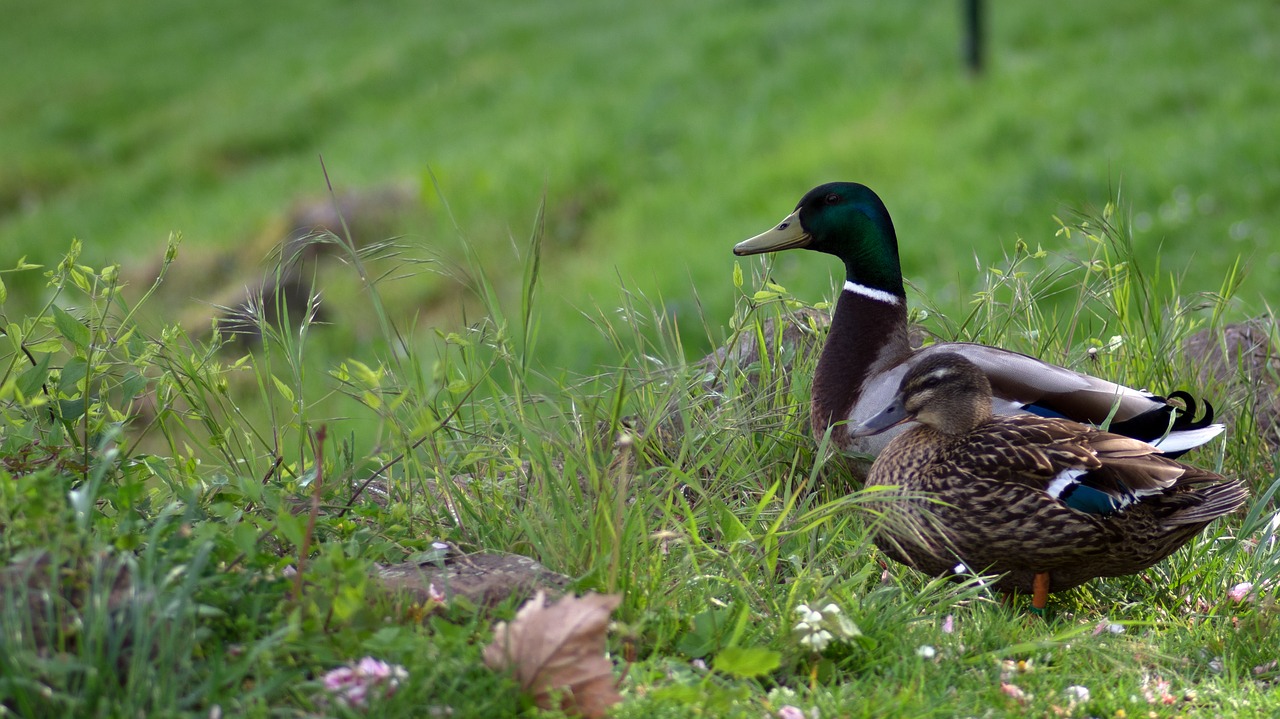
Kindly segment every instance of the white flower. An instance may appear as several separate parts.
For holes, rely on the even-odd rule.
[[[927,659],[933,659],[936,655],[936,650],[933,646],[927,645],[922,645],[916,650],[916,654],[921,657]]]
[[[767,693],[767,699],[770,704],[791,704],[799,700],[799,695],[795,690],[788,687],[775,687]]]
[[[820,652],[824,650],[834,638],[832,634],[826,630],[820,630],[808,634],[800,639],[801,644],[808,646],[815,652]]]
[[[811,609],[806,605],[803,604],[796,607],[795,611],[801,618],[797,629],[805,625],[816,627],[822,623],[823,619],[822,613]]]
[[[1087,687],[1080,685],[1073,685],[1066,688],[1064,692],[1072,703],[1086,703],[1090,701],[1091,695],[1090,691]]]
[[[851,639],[858,636],[861,636],[861,632],[853,622],[845,616],[841,615],[835,621],[835,629],[837,634],[843,639]]]
[[[793,632],[799,636],[800,643],[816,652],[821,652],[834,640],[846,641],[862,634],[849,618],[845,616],[837,605],[829,603],[817,611],[804,604],[797,606],[794,611],[800,618],[793,628]]]

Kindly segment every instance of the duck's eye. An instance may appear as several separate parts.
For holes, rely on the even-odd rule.
[[[826,204],[830,205],[834,205],[839,203],[841,199],[840,195],[836,193],[829,193],[824,199]]]

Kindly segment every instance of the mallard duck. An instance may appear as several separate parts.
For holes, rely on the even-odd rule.
[[[973,343],[940,343],[914,351],[908,341],[906,300],[894,227],[884,203],[872,190],[858,183],[829,183],[808,191],[791,214],[775,227],[733,247],[738,256],[800,248],[836,255],[845,264],[846,278],[813,379],[811,420],[815,434],[820,437],[837,422],[848,422],[832,431],[832,442],[843,450],[876,455],[889,442],[889,435],[858,439],[847,431],[886,405],[911,365],[937,352],[958,352],[982,369],[993,387],[996,414],[1023,412],[1061,417],[1096,425],[1109,421],[1110,431],[1152,442],[1172,456],[1209,441],[1224,429],[1212,421],[1213,409],[1206,401],[1204,415],[1196,419],[1196,401],[1183,391],[1172,394],[1186,405],[1180,408],[1161,397],[1044,362],[1024,354]]]
[[[853,428],[854,437],[872,436],[911,420],[917,423],[895,437],[873,462],[866,485],[886,490],[883,521],[874,541],[892,559],[933,575],[942,576],[967,570],[1002,574],[995,587],[1005,592],[1032,592],[1034,609],[1044,610],[1048,593],[1069,589],[1094,578],[1138,573],[1160,561],[1196,535],[1207,523],[1240,507],[1248,495],[1242,483],[1169,459],[1150,444],[1068,420],[1025,414],[994,416],[988,374],[957,352],[930,353],[911,365],[887,407]]]

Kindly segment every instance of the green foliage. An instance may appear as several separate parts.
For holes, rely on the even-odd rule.
[[[624,289],[621,308],[590,316],[615,359],[607,370],[585,377],[538,361],[541,219],[523,248],[519,309],[510,311],[479,263],[462,273],[488,305],[481,319],[424,347],[406,341],[361,263],[376,258],[339,245],[363,282],[381,339],[366,352],[329,365],[313,357],[314,316],[276,328],[256,300],[257,347],[193,339],[170,327],[146,328],[116,289],[114,269],[83,265],[76,245],[46,276],[50,299],[43,311],[4,323],[8,340],[0,383],[0,561],[0,708],[17,715],[264,715],[301,712],[359,715],[323,689],[324,673],[367,655],[404,667],[408,677],[368,711],[392,717],[450,708],[455,716],[537,715],[511,679],[482,666],[491,620],[513,613],[512,601],[491,613],[464,601],[423,605],[379,590],[375,564],[439,560],[432,542],[525,554],[574,579],[574,588],[622,594],[611,648],[630,658],[617,716],[758,716],[793,706],[831,716],[917,716],[944,706],[962,715],[1017,713],[1109,716],[1206,711],[1265,717],[1274,712],[1276,604],[1280,565],[1274,502],[1280,486],[1268,453],[1232,439],[1193,458],[1250,478],[1258,501],[1142,576],[1101,580],[1056,597],[1045,621],[995,598],[981,579],[931,580],[883,560],[870,544],[878,493],[860,491],[846,461],[809,436],[808,386],[821,336],[819,314],[760,271],[725,278],[738,298],[725,351],[693,364],[665,305]],[[1077,254],[1032,252],[1026,242],[986,273],[969,312],[953,318],[929,303],[917,316],[935,336],[1000,342],[1144,385],[1192,382],[1176,356],[1192,330],[1221,323],[1235,285],[1189,299],[1141,260],[1109,213],[1062,228]],[[1070,313],[1043,300],[1069,296]]]
[[[975,79],[961,68],[959,12],[930,5],[823,0],[799,12],[783,3],[659,2],[528,0],[519,8],[394,0],[376,3],[229,0],[215,7],[142,0],[127,13],[40,3],[11,14],[0,43],[0,66],[16,69],[0,99],[0,245],[49,265],[69,237],[82,237],[90,264],[158,256],[169,231],[185,230],[199,246],[262,259],[251,243],[300,196],[325,195],[318,155],[343,187],[359,187],[405,179],[417,183],[424,210],[393,231],[446,263],[465,264],[470,250],[494,273],[497,294],[517,313],[521,281],[509,240],[546,198],[546,251],[541,267],[541,359],[582,372],[613,357],[606,342],[581,321],[581,308],[614,303],[617,279],[659,298],[682,325],[682,340],[697,352],[711,346],[699,322],[717,329],[731,310],[731,296],[720,291],[732,244],[771,225],[811,186],[834,178],[866,182],[885,198],[899,227],[905,274],[954,315],[974,290],[971,258],[989,259],[1021,233],[1057,251],[1052,214],[1066,207],[1099,207],[1119,194],[1135,208],[1136,249],[1187,271],[1188,290],[1210,290],[1240,255],[1248,260],[1247,302],[1280,294],[1280,253],[1276,253],[1280,184],[1271,145],[1280,92],[1268,69],[1280,65],[1276,6],[1263,0],[1219,4],[1088,0],[1049,10],[1031,3],[990,8],[988,72]],[[418,275],[389,293],[393,317],[446,317],[451,331],[475,305],[447,276]],[[784,260],[790,290],[809,300],[829,289],[827,258],[796,256]],[[34,313],[42,299],[38,281],[6,277],[11,301]],[[361,303],[351,283],[324,289],[333,307]],[[357,314],[332,329],[350,346],[361,340]],[[465,227],[472,250],[453,241]]]

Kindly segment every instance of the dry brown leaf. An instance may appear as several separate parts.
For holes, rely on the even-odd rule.
[[[535,597],[524,604],[510,624],[500,622],[494,626],[494,641],[484,649],[484,660],[491,669],[513,671],[522,688],[533,696],[538,706],[547,709],[561,708],[567,712],[576,712],[589,719],[604,717],[608,708],[622,700],[617,690],[611,662],[605,657],[605,638],[610,615],[622,599],[617,595],[588,594],[582,597],[566,596],[548,606],[543,592],[539,592]],[[552,695],[559,693],[559,701]]]

